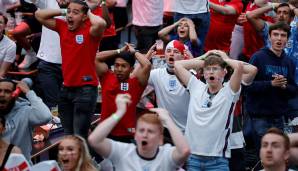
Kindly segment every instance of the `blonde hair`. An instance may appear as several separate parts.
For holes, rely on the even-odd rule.
[[[85,139],[78,135],[68,135],[64,137],[62,141],[66,139],[74,140],[78,145],[79,147],[79,160],[76,166],[75,171],[97,171],[97,170],[94,166],[92,162],[92,161]]]

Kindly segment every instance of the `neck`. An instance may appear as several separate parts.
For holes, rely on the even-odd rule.
[[[264,170],[267,171],[286,171],[286,165],[284,164],[280,164],[282,165],[277,165],[266,167],[264,167]]]
[[[210,86],[209,84],[208,90],[210,94],[215,94],[224,86],[221,84],[218,86]]]
[[[282,51],[276,50],[275,50],[271,48],[271,50],[276,56],[280,57],[282,53]]]
[[[2,139],[4,138],[0,138],[0,150],[2,147],[6,147],[7,143],[7,142]]]
[[[151,160],[155,158],[158,152],[158,148],[157,148],[154,150],[142,150],[142,149],[141,147],[137,147],[137,152],[140,157],[146,160]]]
[[[174,68],[171,66],[167,65],[167,72],[170,74],[174,74]]]

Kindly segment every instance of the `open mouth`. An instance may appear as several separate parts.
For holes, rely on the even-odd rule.
[[[141,142],[142,146],[144,146],[148,144],[148,142],[147,141],[143,141]]]
[[[174,62],[174,58],[169,58],[169,62]]]
[[[66,165],[70,163],[70,160],[68,159],[64,159],[60,161],[63,163],[61,164]]]
[[[211,76],[210,75],[209,80],[213,81],[214,79],[215,81],[215,77]]]

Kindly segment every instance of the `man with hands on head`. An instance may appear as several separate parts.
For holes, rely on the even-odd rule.
[[[100,79],[100,83],[102,88],[102,97],[101,120],[103,121],[108,118],[111,114],[117,110],[116,108],[115,99],[117,94],[130,94],[131,98],[131,105],[127,108],[126,114],[116,127],[114,128],[109,137],[115,140],[125,142],[131,142],[135,131],[136,117],[136,106],[139,102],[143,92],[146,87],[150,72],[151,68],[151,64],[149,60],[142,54],[136,51],[130,44],[126,44],[122,49],[113,50],[98,52],[96,57],[97,73]],[[109,70],[107,65],[105,62],[110,59],[114,59],[114,70]],[[140,66],[134,70],[134,65],[137,58]],[[131,74],[133,70],[134,74]]]
[[[187,123],[185,133],[187,139],[190,144],[191,152],[192,154],[188,160],[187,167],[188,170],[200,170],[200,165],[203,164],[207,166],[205,170],[210,170],[214,169],[221,170],[229,170],[228,160],[226,159],[230,157],[230,150],[228,147],[228,141],[231,133],[232,121],[232,114],[236,103],[240,94],[242,80],[247,83],[250,83],[253,78],[256,71],[255,67],[236,60],[230,59],[224,52],[217,50],[212,50],[200,57],[188,60],[176,61],[174,65],[175,67],[175,73],[182,84],[189,90],[190,96]],[[206,83],[204,83],[189,72],[190,69],[203,69],[203,72]],[[227,72],[225,66],[226,64],[232,67],[234,71],[230,79],[227,83],[223,84],[224,78]]]
[[[51,113],[46,105],[42,101],[33,91],[29,89],[28,85],[22,81],[18,81],[15,87],[15,81],[8,79],[0,79],[0,115],[4,116],[6,120],[6,124],[5,125],[6,129],[2,136],[7,142],[15,145],[19,147],[28,161],[30,158],[33,138],[32,136],[33,128],[36,126],[43,125],[49,122],[52,117]],[[16,87],[21,90],[21,92],[25,94],[28,100],[22,99],[24,98],[13,97],[13,93]]]
[[[131,96],[127,94],[119,94],[116,98],[117,111],[108,118],[98,125],[88,138],[90,144],[97,152],[105,158],[110,159],[115,167],[115,170],[128,170],[132,171],[147,170],[155,170],[170,171],[177,170],[177,168],[185,162],[190,152],[189,147],[184,137],[179,129],[174,123],[166,110],[159,108],[151,109],[151,113],[146,113],[139,118],[137,122],[135,137],[136,145],[132,143],[122,143],[106,138],[110,132],[122,118],[125,115],[127,108],[131,103]],[[163,126],[168,129],[174,142],[175,147],[168,145],[170,144],[163,145]]]
[[[94,62],[97,50],[104,30],[106,26],[106,22],[102,18],[91,13],[88,6],[85,1],[77,0],[71,0],[67,7],[67,10],[51,9],[45,9],[36,11],[35,16],[43,25],[52,30],[58,32],[60,39],[62,62],[63,86],[60,93],[59,110],[63,127],[66,134],[78,134],[85,138],[87,138],[92,116],[96,105],[98,79],[97,79],[95,63]],[[60,15],[66,15],[66,21],[54,17],[59,16]]]

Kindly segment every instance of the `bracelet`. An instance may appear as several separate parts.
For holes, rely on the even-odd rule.
[[[122,50],[118,49],[116,50],[117,54],[120,54],[122,52],[120,51]]]
[[[112,114],[112,117],[115,121],[119,121],[120,119],[120,118],[117,114],[113,113],[115,114]]]
[[[67,12],[67,9],[63,8],[59,11],[61,11],[61,16],[66,16]]]

